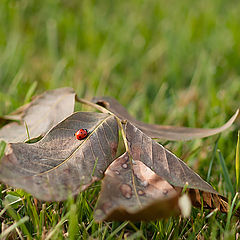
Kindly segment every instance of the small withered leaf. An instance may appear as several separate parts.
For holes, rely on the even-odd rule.
[[[193,206],[200,208],[201,208],[203,204],[204,209],[205,208],[210,209],[217,209],[222,212],[224,213],[228,213],[229,209],[228,199],[221,195],[207,192],[200,191],[196,189],[189,189],[188,193],[191,199]],[[237,209],[234,215],[240,217],[240,209]]]
[[[74,109],[75,99],[75,91],[71,88],[62,88],[58,89],[47,91],[40,95],[36,97],[29,103],[21,107],[11,114],[4,117],[3,118],[10,120],[17,120],[21,122],[12,122],[6,125],[0,129],[0,139],[5,141],[14,143],[18,142],[22,142],[28,139],[28,132],[30,138],[36,138],[44,134],[48,131],[54,126],[68,116],[73,113]]]

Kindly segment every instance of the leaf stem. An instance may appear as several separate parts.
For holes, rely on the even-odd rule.
[[[115,116],[114,114],[105,108],[99,105],[85,99],[81,98],[79,98],[76,94],[75,99],[75,100],[81,103],[85,104],[94,108],[104,113],[107,113]]]

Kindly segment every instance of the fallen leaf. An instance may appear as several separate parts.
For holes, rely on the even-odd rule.
[[[129,150],[129,154],[126,153],[114,161],[107,169],[102,184],[102,188],[96,210],[95,217],[96,221],[111,220],[131,220],[135,221],[146,220],[152,220],[171,216],[181,212],[184,215],[189,215],[189,209],[185,212],[182,205],[178,200],[183,188],[187,186],[189,195],[194,206],[199,206],[202,199],[205,207],[212,208],[217,206],[220,210],[227,211],[227,202],[221,203],[222,199],[214,189],[197,174],[192,170],[180,159],[161,145],[153,140],[132,124],[128,122],[125,125],[125,132]],[[192,207],[188,203],[188,208]],[[200,191],[203,195],[200,197]],[[129,155],[132,157],[130,161]],[[199,195],[195,195],[197,192]]]
[[[74,195],[85,189],[95,181],[101,179],[106,168],[108,167],[115,157],[118,144],[118,126],[116,120],[112,115],[102,113],[76,112],[50,130],[39,142],[31,144],[23,143],[12,143],[8,144],[8,148],[5,155],[0,162],[0,181],[17,188],[22,188],[39,199],[49,201],[59,201],[67,198],[69,191]],[[87,128],[90,134],[83,140],[77,140],[73,134],[80,128]]]
[[[126,110],[114,99],[97,101],[122,119],[124,124],[124,129],[128,146],[127,152],[114,161],[118,145],[118,125],[115,117],[111,114],[103,113],[76,112],[59,123],[60,120],[73,112],[75,94],[71,88],[54,90],[41,95],[25,106],[5,118],[21,120],[21,124],[15,123],[9,124],[0,130],[0,138],[5,136],[5,141],[22,141],[26,139],[27,135],[24,123],[26,122],[32,138],[43,134],[56,124],[41,140],[31,144],[21,142],[8,144],[7,150],[0,163],[0,181],[17,188],[22,188],[41,200],[52,201],[58,201],[67,199],[69,193],[75,195],[89,187],[94,182],[103,178],[105,172],[101,191],[95,215],[96,221],[109,220],[152,220],[182,213],[185,217],[189,215],[191,204],[185,199],[182,204],[180,196],[183,189],[190,198],[193,205],[199,207],[203,206],[212,209],[218,208],[221,212],[228,212],[229,207],[227,200],[216,191],[180,159],[161,145],[152,140],[154,135],[173,140],[179,139],[184,140],[211,135],[222,131],[230,126],[238,116],[238,112],[222,127],[215,129],[197,129],[152,125],[140,122],[131,117]],[[87,137],[78,141],[74,135],[80,128],[87,129],[88,133]],[[184,212],[186,206],[188,207],[188,211]],[[239,210],[235,214],[239,216]]]
[[[203,206],[207,208],[212,209],[218,208],[222,212],[227,213],[229,208],[227,199],[219,194],[219,193],[212,188],[212,186],[205,181],[196,173],[191,169],[180,159],[168,150],[158,143],[153,140],[132,124],[127,122],[125,126],[126,136],[128,142],[130,153],[134,161],[141,161],[149,167],[153,171],[159,176],[175,187],[181,188],[188,187],[188,192],[194,206],[199,207]],[[240,216],[240,210],[236,211],[236,216]]]
[[[68,116],[73,113],[75,100],[75,91],[71,88],[61,88],[49,91],[48,91],[37,97],[35,97],[33,101],[21,107],[17,110],[11,114],[4,117],[5,119],[12,120],[19,120],[21,123],[13,122],[6,125],[0,129],[0,140],[3,140],[7,142],[22,142],[28,139],[27,127],[29,132],[30,138],[35,138],[40,136],[44,134],[54,126]]]
[[[97,97],[93,98],[92,102],[96,103],[104,107],[113,113],[117,116],[122,120],[127,120],[132,123],[142,131],[150,137],[155,139],[174,140],[184,140],[184,141],[198,138],[202,138],[214,135],[220,133],[228,128],[232,125],[239,115],[239,108],[235,113],[225,124],[218,128],[209,129],[205,128],[196,128],[180,127],[163,125],[149,124],[139,121],[132,117],[122,105],[116,100],[110,97]]]
[[[155,173],[143,163],[140,161],[136,161],[132,164],[130,163],[128,154],[125,153],[115,160],[107,169],[103,180],[101,190],[94,217],[96,221],[125,220],[138,221],[145,220],[145,221],[158,219],[163,217],[165,218],[181,213],[178,204],[178,194],[174,187],[173,187],[166,181]]]
[[[176,187],[183,187],[187,184],[188,188],[192,188],[216,194],[218,193],[213,189],[211,185],[206,182],[196,173],[191,169],[180,159],[175,155],[160,144],[153,140],[139,129],[132,124],[127,122],[125,126],[126,137],[128,142],[130,153],[134,161],[138,160],[142,162],[158,175],[171,184]]]

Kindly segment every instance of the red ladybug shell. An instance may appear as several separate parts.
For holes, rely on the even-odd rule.
[[[87,137],[88,135],[88,130],[86,129],[81,129],[79,130],[75,133],[75,135],[76,139],[81,140]]]

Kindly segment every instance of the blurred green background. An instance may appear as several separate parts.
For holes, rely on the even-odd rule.
[[[0,115],[7,114],[30,100],[33,95],[39,94],[47,90],[66,86],[73,87],[79,96],[90,100],[94,96],[108,95],[114,97],[126,107],[130,113],[140,120],[151,123],[197,127],[217,127],[224,123],[235,111],[239,106],[240,80],[240,1],[206,0],[193,1],[187,0],[178,1],[150,0],[115,1],[105,0],[98,1],[88,0],[1,0],[0,7]],[[213,158],[213,168],[209,173],[210,159],[214,156],[213,152],[215,137],[183,143],[168,143],[167,147],[184,160],[206,180],[209,174],[208,179],[217,191],[225,195],[229,192],[222,168],[217,159]],[[188,236],[192,239],[199,235],[195,232],[191,235],[191,231],[200,228],[205,237],[215,239],[229,230],[232,237],[238,231],[237,224],[230,229],[226,226],[226,215],[221,214],[216,226],[215,218],[211,220],[209,228],[205,228],[206,219],[197,214],[196,226],[187,223],[182,231],[181,220],[162,222],[147,226],[158,230],[162,234],[168,239],[171,234],[171,228],[179,229],[181,236]],[[218,145],[224,157],[231,181],[235,187],[235,152],[237,137],[236,127],[222,134]]]
[[[32,95],[46,90],[64,86],[72,86],[81,97],[91,98],[97,95],[109,95],[115,97],[140,117],[145,118],[142,107],[147,111],[154,111],[154,122],[158,119],[162,122],[168,117],[168,123],[198,125],[202,124],[202,119],[207,120],[203,108],[211,109],[212,115],[224,110],[223,105],[230,114],[238,107],[237,99],[240,88],[239,76],[240,72],[240,33],[239,29],[240,17],[239,13],[240,1],[223,1],[219,0],[209,1],[167,1],[151,0],[147,1],[135,0],[131,1],[51,0],[34,1],[30,0],[1,0],[0,9],[0,107],[0,113],[5,114],[28,100]],[[180,120],[174,121],[180,110],[185,112],[182,117],[189,118],[190,123]],[[197,119],[187,116],[188,108],[191,114],[202,118],[199,123]]]

